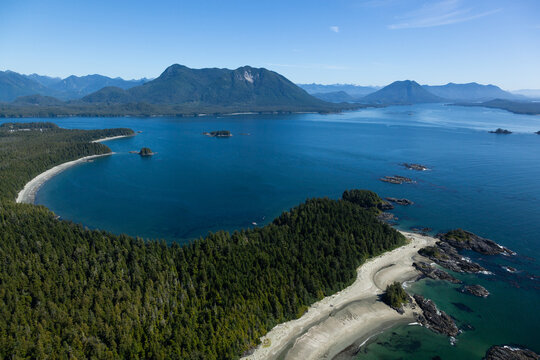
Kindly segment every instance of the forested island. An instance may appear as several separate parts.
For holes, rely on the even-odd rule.
[[[496,99],[488,101],[479,103],[457,103],[454,105],[465,106],[478,106],[506,110],[513,113],[517,114],[536,115],[540,114],[540,103],[536,102],[528,101],[515,101],[503,99]]]
[[[379,211],[375,205],[383,202],[375,193],[363,191],[347,192],[347,200],[311,199],[284,213],[266,226],[232,233],[218,232],[196,240],[184,246],[91,230],[70,222],[57,220],[53,213],[42,206],[14,203],[15,195],[31,178],[55,165],[84,156],[110,152],[109,147],[91,140],[133,133],[128,129],[88,130],[66,130],[49,123],[33,124],[10,124],[0,127],[0,235],[0,250],[3,260],[0,264],[0,357],[42,358],[54,353],[58,357],[92,358],[147,358],[234,359],[257,344],[258,338],[277,324],[301,316],[310,304],[351,284],[356,275],[356,268],[368,258],[406,243],[402,234],[375,219]]]

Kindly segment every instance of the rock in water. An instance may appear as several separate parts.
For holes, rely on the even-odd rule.
[[[512,134],[512,132],[508,130],[500,128],[499,128],[494,131],[489,131],[489,133],[498,134]]]
[[[489,291],[482,286],[480,285],[466,285],[468,286],[464,286],[461,290],[461,292],[466,293],[479,297],[487,297],[490,295]]]
[[[487,270],[479,265],[459,255],[455,248],[448,244],[440,241],[439,240],[435,246],[430,246],[423,248],[418,251],[419,254],[430,259],[439,265],[455,272],[476,273],[484,272]]]
[[[455,229],[443,234],[439,234],[436,236],[443,241],[458,249],[462,249],[471,250],[486,255],[495,255],[497,254],[514,255],[515,253],[491,240],[483,238],[471,232],[461,229]]]
[[[411,163],[412,164],[406,163],[402,163],[401,165],[408,169],[412,170],[421,171],[425,171],[430,169],[427,166],[419,164]]]
[[[139,155],[142,156],[150,156],[154,155],[154,154],[151,149],[147,147],[143,147],[139,152]]]
[[[439,280],[445,280],[457,284],[462,283],[462,282],[444,271],[434,267],[429,264],[422,262],[416,262],[412,265],[425,276],[432,279]]]
[[[506,346],[491,346],[486,353],[484,360],[536,360],[540,359],[540,356],[531,350],[514,347]]]
[[[405,206],[414,204],[414,202],[405,198],[400,199],[391,197],[386,197],[385,199],[390,202],[396,203],[396,204]]]
[[[426,299],[422,296],[417,294],[413,296],[419,306],[423,311],[423,315],[417,315],[417,321],[424,326],[432,331],[450,336],[456,336],[459,332],[459,331],[453,319],[443,311],[438,310],[432,300]]]

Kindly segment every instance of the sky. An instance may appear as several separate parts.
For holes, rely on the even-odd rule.
[[[154,0],[150,1],[126,0],[61,1],[57,0],[0,0],[0,70],[64,77],[74,74],[79,76],[97,73],[113,77],[119,76],[127,79],[158,76],[169,65],[177,63],[196,68],[210,67],[231,68],[247,65],[266,68],[280,73],[297,83],[346,83],[381,86],[397,80],[411,79],[423,84],[435,84],[476,82],[496,84],[507,90],[540,89],[540,0],[293,0],[215,0]]]

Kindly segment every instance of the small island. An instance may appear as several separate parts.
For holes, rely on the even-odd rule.
[[[431,170],[426,166],[421,164],[411,163],[403,163],[399,165],[401,165],[410,170],[420,171],[424,171]]]
[[[232,135],[230,131],[226,130],[218,130],[220,131],[204,132],[203,131],[203,135],[211,137],[231,137]]]
[[[489,131],[489,133],[498,134],[504,134],[502,135],[512,134],[512,132],[506,129],[499,128],[494,131]]]
[[[382,178],[380,178],[380,181],[389,183],[394,184],[413,183],[415,183],[415,181],[409,178],[397,175],[393,175],[395,176],[386,176]]]
[[[415,203],[409,199],[403,198],[402,199],[390,197],[386,197],[385,199],[390,202],[396,203],[396,204],[404,206],[412,205]]]
[[[535,132],[535,134],[540,135],[540,131],[536,131],[538,132]]]
[[[143,147],[138,153],[138,154],[143,157],[152,156],[156,154],[151,150],[151,149],[147,147]]]

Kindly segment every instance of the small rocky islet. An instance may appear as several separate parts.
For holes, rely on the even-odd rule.
[[[490,295],[489,291],[482,286],[480,285],[467,285],[463,287],[459,290],[463,293],[467,293],[474,296],[486,298]]]
[[[398,175],[394,175],[392,176],[385,176],[379,179],[380,181],[389,183],[394,184],[401,184],[408,183],[408,184],[417,183],[413,179],[406,177]]]
[[[421,164],[413,163],[402,163],[400,165],[410,170],[421,171],[426,171],[431,169],[426,166]]]
[[[140,149],[142,150],[136,151],[129,151],[129,153],[141,155],[139,156],[143,157],[148,157],[154,155],[158,153],[153,152],[150,148],[146,147],[144,147]]]
[[[232,135],[232,133],[230,131],[226,130],[217,130],[219,131],[203,132],[203,135],[210,137],[220,137],[218,138],[231,137]]]
[[[506,129],[499,128],[494,131],[490,131],[488,132],[494,134],[498,134],[505,135],[512,134],[512,132]]]
[[[386,200],[393,203],[404,206],[413,205],[414,203],[414,202],[408,199],[404,198],[399,199],[399,198],[390,197],[386,197],[385,200]]]

